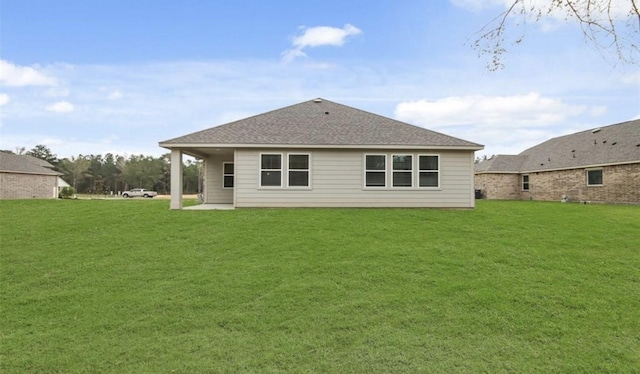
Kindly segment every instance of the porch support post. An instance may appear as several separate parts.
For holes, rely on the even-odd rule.
[[[171,194],[170,209],[175,210],[182,209],[183,205],[183,170],[182,151],[179,149],[171,149]]]

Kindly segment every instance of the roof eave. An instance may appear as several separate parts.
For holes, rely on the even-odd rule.
[[[605,163],[593,164],[581,165],[566,167],[557,168],[539,169],[524,170],[520,172],[522,173],[544,172],[555,171],[567,170],[578,169],[585,169],[602,167],[619,165],[623,165],[640,163],[640,160],[627,160],[629,161],[624,161]]]
[[[592,164],[572,166],[568,167],[551,168],[543,169],[526,169],[514,171],[514,170],[509,171],[505,170],[489,170],[475,171],[474,174],[523,174],[545,172],[560,171],[567,170],[584,169],[588,169],[611,166],[622,165],[635,164],[640,163],[640,160],[630,160],[628,161],[623,161],[607,163]]]
[[[511,171],[493,170],[486,170],[482,171],[474,171],[474,174],[520,174],[523,172],[517,171]]]
[[[56,176],[60,176],[65,174],[53,171],[51,172],[46,172],[26,171],[15,170],[5,169],[0,169],[0,173],[4,173],[23,174],[35,175]]]
[[[205,144],[195,143],[165,143],[161,142],[158,146],[168,149],[181,148],[179,149],[198,148],[295,148],[318,149],[418,149],[457,150],[476,151],[484,149],[484,146],[478,144],[462,146],[434,145],[399,145],[395,144],[373,145],[370,144],[366,145],[334,145],[328,144],[324,145],[318,144],[213,144],[209,143]]]

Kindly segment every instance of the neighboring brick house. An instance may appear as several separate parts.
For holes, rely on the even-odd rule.
[[[482,191],[483,198],[494,199],[531,200],[597,202],[640,204],[640,119],[593,129],[551,139],[524,151],[518,155],[498,155],[475,165],[475,188]]]
[[[2,152],[0,152],[0,199],[28,199],[35,198],[44,199],[57,198],[58,194],[58,182],[60,173],[53,170],[53,166],[45,161],[26,155],[18,155]]]

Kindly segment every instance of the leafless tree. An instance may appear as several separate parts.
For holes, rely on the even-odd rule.
[[[514,0],[509,2],[506,10],[500,14],[479,31],[479,36],[473,43],[480,57],[488,57],[487,68],[493,71],[504,68],[504,58],[508,48],[521,43],[525,35],[525,29],[527,22],[539,22],[549,19],[558,19],[568,22],[576,22],[580,27],[586,42],[599,50],[604,57],[614,56],[613,65],[620,63],[637,65],[640,60],[640,0]],[[509,29],[516,28],[520,32],[514,33]]]

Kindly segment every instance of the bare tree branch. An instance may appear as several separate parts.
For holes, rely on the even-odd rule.
[[[640,61],[640,7],[637,0],[618,1],[612,0],[551,0],[545,3],[527,0],[514,0],[504,11],[484,26],[478,33],[478,37],[473,44],[478,53],[479,57],[490,57],[486,67],[492,71],[504,68],[504,58],[511,45],[521,43],[524,37],[523,30],[510,38],[507,31],[513,28],[522,28],[528,19],[539,23],[545,18],[557,18],[562,13],[565,22],[578,22],[585,41],[595,47],[605,59],[610,59],[611,54],[615,56],[614,64],[619,63],[637,65]],[[620,11],[619,5],[629,6],[625,14]],[[512,20],[519,15],[523,20]]]

